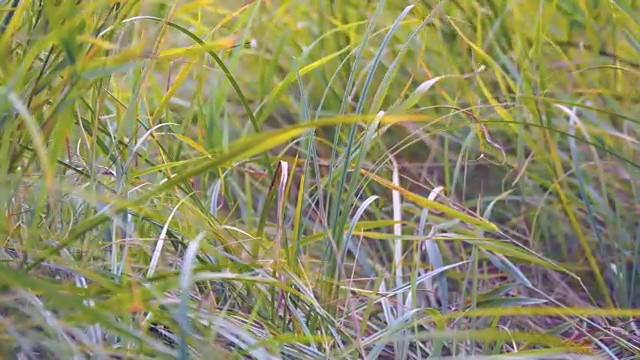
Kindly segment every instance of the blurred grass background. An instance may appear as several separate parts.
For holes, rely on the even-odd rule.
[[[0,348],[4,358],[27,359],[125,358],[390,359],[512,357],[633,359],[640,355],[640,193],[640,59],[640,6],[636,0],[587,0],[257,1],[69,1],[0,1],[0,203],[2,208],[0,260]]]

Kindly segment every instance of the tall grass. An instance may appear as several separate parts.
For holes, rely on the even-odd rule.
[[[2,3],[0,41],[0,167],[1,195],[0,346],[3,357],[20,359],[115,358],[397,359],[503,357],[553,358],[579,356],[630,360],[640,353],[640,221],[640,147],[639,138],[640,12],[633,1],[331,1],[68,1],[17,1]]]

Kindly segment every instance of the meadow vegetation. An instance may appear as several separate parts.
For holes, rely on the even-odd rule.
[[[254,358],[259,359],[586,358],[633,359],[640,354],[640,5],[635,0],[386,0],[269,0],[237,1],[210,0],[38,1],[0,1],[0,347],[3,358],[36,359]]]

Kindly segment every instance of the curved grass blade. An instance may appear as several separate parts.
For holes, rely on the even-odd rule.
[[[498,227],[488,220],[478,217],[473,217],[450,207],[425,198],[407,190],[396,186],[392,183],[376,175],[365,170],[361,170],[363,174],[370,177],[378,183],[390,189],[398,191],[407,199],[423,207],[443,213],[459,220],[475,226],[486,231],[499,231]]]
[[[243,92],[240,88],[234,77],[219,56],[214,52],[207,49],[207,53],[213,58],[216,63],[222,70],[237,94],[244,109],[256,133],[260,133],[261,130],[257,120]],[[205,42],[192,32],[185,28],[173,22],[161,18],[150,16],[138,16],[124,20],[123,22],[128,22],[140,20],[149,20],[161,23],[164,23],[176,29],[186,35],[197,43],[202,46],[206,46]],[[265,165],[271,175],[273,175],[273,170],[271,162],[267,153],[263,154]]]

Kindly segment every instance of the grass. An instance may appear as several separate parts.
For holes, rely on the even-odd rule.
[[[21,359],[113,358],[400,359],[439,358],[637,358],[640,353],[640,182],[640,91],[640,12],[635,1],[494,1],[464,0],[403,2],[383,1],[176,1],[17,1],[1,3],[0,58],[0,203],[2,207],[0,263],[0,347],[3,357]]]

